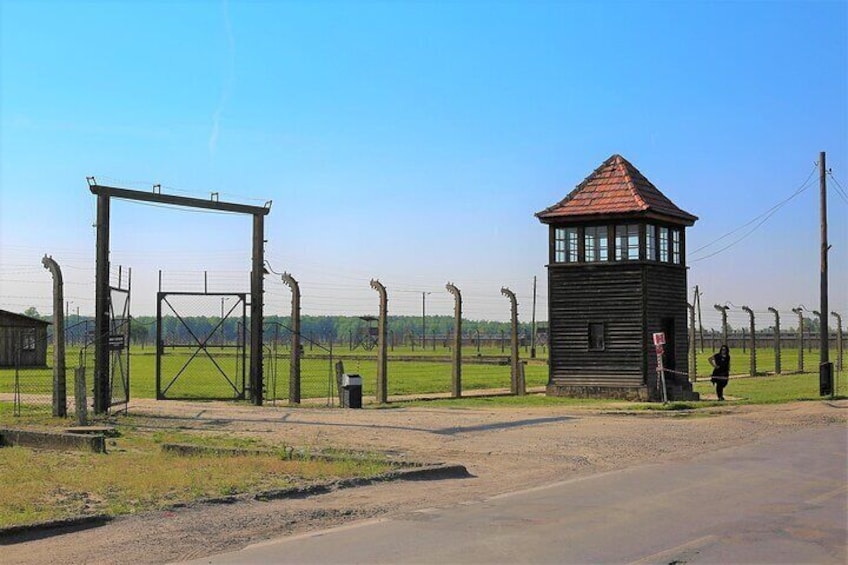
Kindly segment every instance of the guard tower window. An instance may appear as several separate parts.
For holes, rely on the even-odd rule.
[[[607,226],[591,226],[585,228],[584,240],[585,248],[585,262],[600,262],[608,260],[608,243]]]
[[[605,349],[605,323],[589,323],[588,332],[588,349],[591,351],[601,351]]]
[[[573,263],[578,261],[578,231],[576,227],[569,228],[555,228],[555,254],[554,261],[558,263],[566,262],[567,263]]]
[[[681,237],[680,230],[676,229],[670,230],[671,238],[671,262],[674,264],[681,264]]]
[[[669,262],[669,229],[665,227],[659,227],[659,262]]]
[[[657,227],[649,223],[646,227],[646,259],[649,261],[656,261],[657,257],[656,245],[657,239]]]
[[[636,224],[628,224],[626,225],[620,225],[616,226],[615,246],[615,257],[616,261],[639,260],[639,226]]]

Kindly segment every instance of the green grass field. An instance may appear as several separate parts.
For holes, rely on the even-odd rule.
[[[169,350],[162,360],[162,386],[168,399],[235,399],[244,390],[243,379],[248,380],[244,358],[235,355],[233,349],[212,350],[211,356],[188,349]],[[435,356],[431,349],[423,351],[417,346],[414,352],[408,346],[389,351],[388,370],[388,395],[393,396],[439,393],[448,393],[451,389],[450,349],[437,346]],[[317,346],[311,350],[306,346],[301,366],[301,394],[303,399],[336,397],[334,363],[341,357],[346,372],[363,376],[363,394],[368,398],[376,393],[376,351],[342,349],[334,352],[333,360]],[[479,359],[476,348],[466,346],[463,351],[462,382],[463,390],[510,388],[510,369],[499,347],[483,348]],[[133,347],[130,357],[130,398],[156,398],[156,357],[152,348]],[[270,401],[288,399],[289,371],[288,352],[281,347],[275,356],[268,352],[265,358],[265,398]],[[20,391],[23,404],[49,404],[52,387],[52,369],[40,368],[20,371]],[[522,360],[529,361],[525,368],[526,383],[528,387],[544,386],[547,382],[546,350],[540,349],[538,359],[532,360],[521,349]],[[0,369],[0,412],[7,410],[14,388],[14,369]],[[732,375],[748,375],[750,351],[731,350]],[[798,349],[784,349],[782,353],[782,367],[784,375],[796,373],[798,365]],[[757,353],[759,375],[774,370],[774,350],[761,348]],[[68,374],[68,390],[72,392],[73,370],[83,358],[79,351],[71,350],[67,354]],[[807,373],[815,374],[819,359],[818,352],[804,350],[804,367]],[[712,351],[697,354],[699,378],[705,378],[712,372],[707,359]],[[84,356],[90,388],[93,363],[90,349]],[[475,363],[478,359],[487,360],[486,364]],[[786,392],[787,398],[796,393]],[[833,350],[831,360],[837,356]]]

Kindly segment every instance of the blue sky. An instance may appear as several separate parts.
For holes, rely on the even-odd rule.
[[[71,308],[93,313],[94,202],[84,179],[145,190],[160,182],[164,191],[203,197],[216,190],[226,199],[253,204],[274,201],[267,223],[267,255],[275,271],[287,270],[302,282],[305,313],[374,313],[378,298],[367,282],[378,277],[388,286],[392,313],[420,314],[421,292],[428,292],[428,311],[449,314],[453,300],[443,287],[449,279],[464,290],[468,318],[508,319],[508,302],[498,291],[506,284],[518,293],[522,320],[530,319],[532,276],[539,276],[539,319],[545,319],[546,230],[532,214],[559,200],[612,153],[621,153],[677,204],[701,218],[687,233],[691,251],[741,226],[791,195],[809,176],[822,149],[835,178],[848,193],[848,2],[342,2],[51,2],[0,0],[0,309],[50,311],[50,280],[39,259],[50,252],[64,268]],[[158,269],[162,269],[168,290],[200,290],[207,269],[212,290],[241,290],[248,286],[250,219],[117,203],[113,207],[112,263],[133,266],[135,314],[152,313]],[[818,173],[810,186],[752,234],[728,250],[690,264],[690,285],[700,284],[705,305],[728,302],[755,308],[818,307]],[[830,192],[831,306],[848,316],[848,201],[833,187]],[[288,290],[276,278],[268,282],[268,311],[287,313]]]

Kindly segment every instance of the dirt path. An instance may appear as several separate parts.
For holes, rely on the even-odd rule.
[[[433,481],[405,481],[341,490],[308,499],[245,502],[226,505],[195,505],[175,510],[121,518],[99,528],[2,546],[2,563],[140,563],[176,561],[234,549],[269,538],[334,525],[348,521],[476,501],[498,494],[573,477],[637,465],[693,457],[706,450],[719,449],[801,427],[848,424],[848,403],[823,401],[770,406],[720,407],[693,415],[666,413],[615,414],[569,408],[497,409],[399,408],[379,410],[332,410],[313,408],[238,407],[226,404],[137,401],[129,408],[132,414],[154,416],[141,423],[153,427],[185,427],[260,438],[286,445],[313,447],[338,447],[389,452],[415,461],[464,463],[472,478]]]

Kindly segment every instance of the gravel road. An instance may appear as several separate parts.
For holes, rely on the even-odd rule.
[[[821,401],[765,406],[723,406],[690,413],[601,411],[568,407],[469,409],[414,407],[356,410],[235,406],[224,403],[155,402],[133,401],[129,413],[143,417],[142,425],[167,428],[185,427],[256,438],[268,442],[314,448],[332,447],[385,452],[414,461],[462,463],[472,476],[460,479],[400,481],[339,490],[323,495],[301,499],[191,505],[166,512],[154,512],[121,518],[99,527],[2,546],[3,563],[155,563],[184,560],[236,549],[262,540],[342,524],[355,520],[400,514],[419,509],[451,506],[569,478],[643,464],[677,460],[800,428],[839,424],[848,429],[848,401]]]

